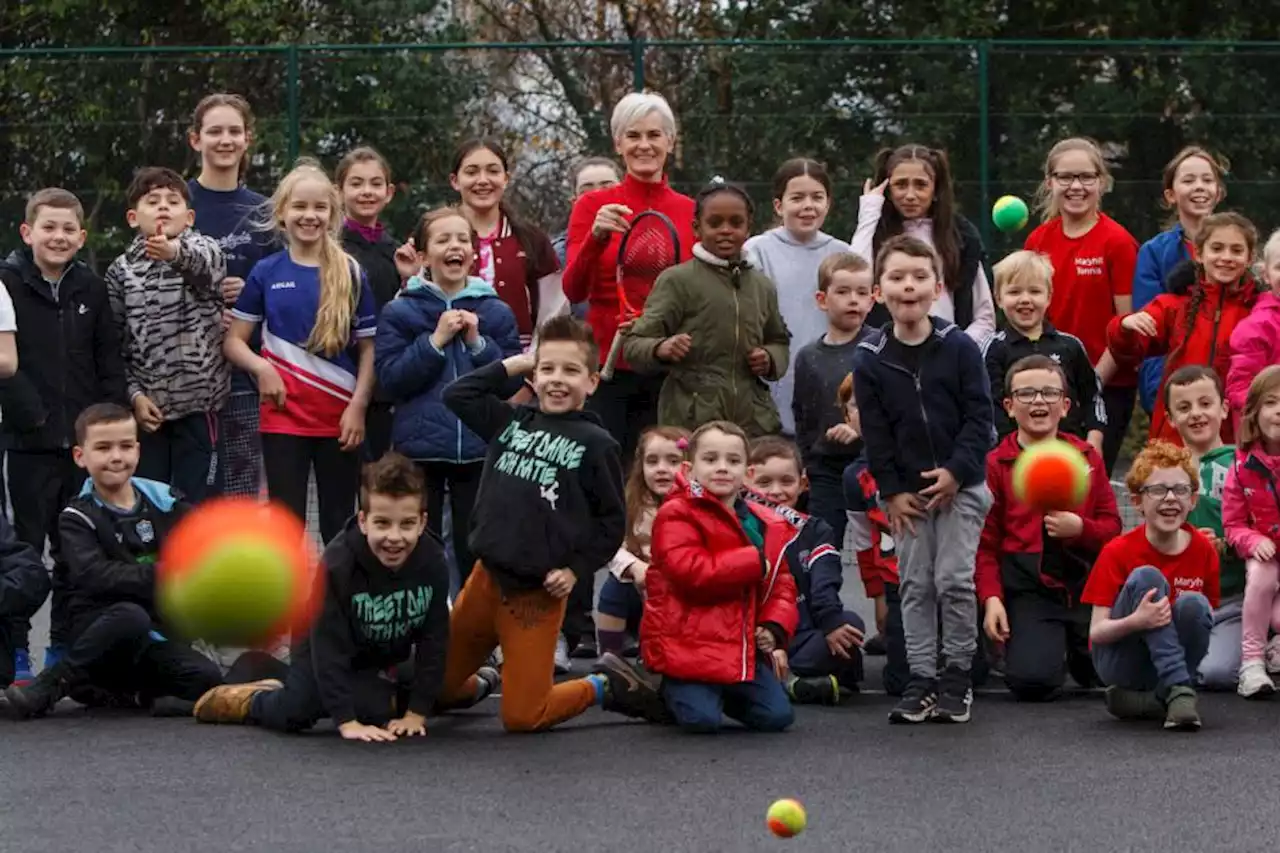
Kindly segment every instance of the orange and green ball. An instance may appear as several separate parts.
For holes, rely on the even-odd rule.
[[[1090,466],[1084,455],[1070,444],[1059,438],[1034,445],[1024,450],[1015,462],[1012,474],[1014,496],[1019,501],[1043,512],[1076,510],[1085,502],[1089,490]]]
[[[1005,195],[996,200],[992,209],[992,222],[1001,232],[1011,232],[1020,230],[1025,227],[1029,219],[1029,211],[1027,205],[1021,198],[1011,195]]]
[[[202,639],[215,645],[249,647],[265,644],[294,630],[305,629],[315,615],[312,584],[315,560],[302,523],[292,512],[280,506],[242,498],[217,499],[196,507],[175,526],[162,546],[157,572],[157,604],[166,627],[185,639]]]
[[[801,803],[794,799],[780,799],[771,805],[767,813],[767,826],[774,835],[783,838],[791,838],[803,832],[807,823],[807,818],[805,810]]]

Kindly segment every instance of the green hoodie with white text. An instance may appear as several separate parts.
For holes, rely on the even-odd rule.
[[[1235,445],[1225,445],[1207,452],[1199,461],[1200,488],[1197,503],[1188,517],[1188,523],[1197,528],[1210,528],[1220,541],[1224,537],[1222,517],[1222,495],[1228,472],[1234,459]],[[1242,596],[1245,584],[1244,562],[1229,548],[1221,555],[1220,568],[1221,599]]]

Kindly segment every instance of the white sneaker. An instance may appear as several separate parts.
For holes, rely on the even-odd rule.
[[[1280,674],[1280,634],[1270,640],[1267,645],[1265,651],[1266,670],[1271,675]]]
[[[1267,674],[1264,662],[1259,659],[1242,664],[1239,673],[1238,694],[1246,698],[1266,698],[1276,691],[1275,685]]]
[[[555,649],[554,662],[554,672],[558,675],[564,675],[571,672],[571,664],[569,656],[566,638],[562,634],[558,637]]]

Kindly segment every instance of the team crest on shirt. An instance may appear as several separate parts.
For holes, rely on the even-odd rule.
[[[135,529],[140,541],[144,544],[148,544],[154,541],[155,537],[155,533],[153,525],[148,519],[142,519],[137,524]]]

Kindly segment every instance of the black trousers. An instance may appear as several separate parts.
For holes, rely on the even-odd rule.
[[[218,413],[198,413],[164,423],[154,434],[139,429],[141,453],[136,476],[172,485],[191,503],[198,503],[213,494],[218,478],[218,463],[215,452],[219,419]]]
[[[65,643],[68,630],[65,595],[66,567],[62,560],[56,521],[61,511],[79,492],[86,478],[86,472],[75,464],[70,451],[29,452],[9,450],[6,455],[8,481],[16,537],[31,546],[39,555],[43,556],[47,539],[53,564],[52,576],[53,586],[50,638],[50,645],[60,646]],[[28,649],[29,619],[21,618],[10,621],[9,641],[13,648]],[[12,660],[12,648],[8,656]]]
[[[292,662],[282,689],[258,694],[251,704],[248,720],[264,728],[285,732],[300,732],[312,727],[321,719],[331,715],[323,705],[308,648]],[[397,666],[394,673],[377,670],[355,671],[353,679],[354,704],[357,718],[363,724],[381,726],[402,715],[407,707],[413,672],[412,661]]]
[[[1103,400],[1108,423],[1104,431],[1103,450],[1103,459],[1108,475],[1113,470],[1131,421],[1137,395],[1137,387],[1127,387],[1105,386],[1103,390]]]
[[[456,561],[457,583],[451,585],[451,589],[461,590],[470,574],[475,560],[469,546],[470,518],[478,493],[484,465],[483,461],[471,463],[423,462],[418,463],[426,481],[427,526],[437,537],[444,538],[443,523],[444,501],[446,490],[449,497],[451,516],[450,536]]]
[[[393,409],[390,403],[375,400],[369,404],[366,414],[366,435],[361,450],[362,461],[366,463],[376,461],[391,449],[391,434],[393,423]]]
[[[1011,636],[1005,646],[1005,682],[1014,696],[1022,701],[1042,701],[1051,697],[1064,686],[1067,674],[1082,687],[1093,687],[1101,684],[1094,669],[1089,649],[1088,636],[1091,608],[1086,605],[1067,606],[1064,602],[1051,599],[1047,596],[1032,593],[1011,595],[1006,598],[1005,604]]]
[[[169,696],[193,702],[223,680],[216,664],[186,644],[159,637],[148,613],[141,606],[131,603],[114,603],[77,620],[74,637],[62,662],[71,670],[73,686],[91,686],[112,692],[139,693],[145,700]]]
[[[314,471],[319,509],[319,523],[321,535],[326,544],[339,534],[354,511],[360,476],[360,454],[341,450],[338,439],[262,433],[263,458],[269,497],[287,506],[305,522],[307,515],[308,484],[310,476]]]
[[[623,470],[629,469],[639,438],[643,431],[657,422],[657,404],[664,377],[660,375],[648,375],[619,369],[609,381],[602,379],[595,393],[588,399],[586,407],[600,418],[605,428],[621,446]]]

